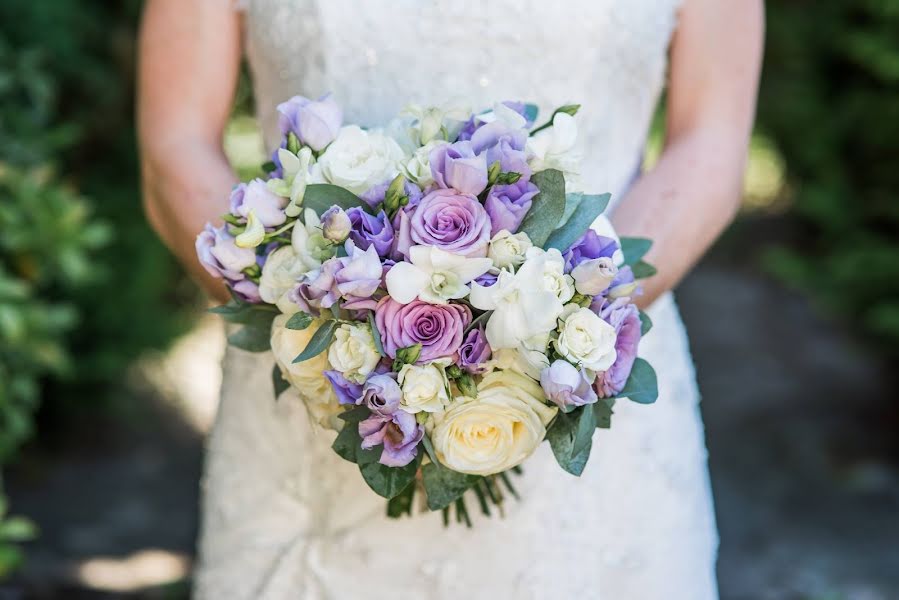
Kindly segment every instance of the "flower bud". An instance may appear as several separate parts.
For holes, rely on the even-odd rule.
[[[578,292],[585,295],[596,295],[601,293],[607,289],[619,271],[610,257],[601,257],[594,259],[590,259],[582,262],[570,272],[575,281],[575,287]]]
[[[235,244],[241,248],[255,248],[261,244],[265,236],[265,229],[262,223],[256,216],[255,210],[250,209],[247,215],[247,224],[245,230],[235,238]]]
[[[404,364],[412,364],[417,361],[421,353],[422,345],[419,343],[414,345],[398,349],[396,353],[396,360]]]
[[[346,212],[340,207],[335,205],[330,208],[323,214],[321,218],[323,237],[331,242],[339,244],[345,241],[349,236],[352,226],[350,219]]]

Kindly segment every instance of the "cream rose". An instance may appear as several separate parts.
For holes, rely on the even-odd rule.
[[[382,183],[396,176],[399,163],[404,157],[403,152],[395,140],[378,130],[366,131],[355,125],[342,127],[336,139],[328,147],[319,159],[318,164],[324,177],[331,183],[345,188],[356,194],[361,194],[374,185]]]
[[[292,386],[291,391],[297,395],[306,405],[312,421],[324,427],[332,429],[340,429],[341,422],[337,417],[343,410],[339,403],[330,383],[322,373],[331,368],[327,355],[323,353],[309,360],[293,364],[293,359],[303,351],[322,321],[315,321],[305,330],[292,330],[285,327],[290,315],[280,315],[274,318],[272,327],[271,344],[273,355],[282,375]]]
[[[448,383],[444,370],[434,363],[420,366],[408,364],[403,366],[398,375],[398,380],[403,392],[403,398],[402,403],[405,410],[410,413],[426,412],[431,413],[443,410],[449,400],[447,389]]]
[[[529,378],[511,371],[495,371],[485,376],[478,387],[478,395],[476,399],[462,397],[444,414],[436,417],[431,437],[437,459],[450,469],[469,474],[490,475],[502,472],[521,463],[532,454],[545,437],[547,425],[556,414],[557,409],[546,405],[541,387]]]
[[[604,371],[611,367],[617,357],[615,346],[617,335],[614,327],[599,317],[589,309],[570,304],[566,306],[560,319],[562,323],[558,337],[554,343],[556,349],[564,358],[577,365],[596,371]]]
[[[492,260],[495,267],[500,268],[516,268],[524,262],[526,252],[533,246],[529,237],[524,231],[514,234],[504,229],[496,233],[488,244],[488,257]]]
[[[333,369],[341,372],[346,379],[357,384],[363,383],[369,374],[374,370],[381,358],[374,341],[370,326],[366,324],[358,325],[344,323],[335,331],[335,338],[328,349],[328,359]]]
[[[276,250],[269,255],[263,267],[259,284],[259,294],[263,301],[281,306],[283,304],[282,299],[290,289],[296,286],[298,280],[307,269],[303,262],[296,253],[292,246],[288,245]]]

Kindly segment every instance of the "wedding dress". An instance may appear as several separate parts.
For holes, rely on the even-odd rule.
[[[596,431],[590,462],[580,479],[564,473],[556,464],[547,443],[542,445],[516,480],[522,501],[507,500],[504,518],[483,518],[469,499],[474,528],[453,524],[445,529],[439,512],[392,520],[385,516],[385,501],[367,488],[356,467],[331,451],[332,432],[314,430],[300,399],[285,393],[276,403],[271,385],[272,356],[228,349],[224,362],[224,384],[218,417],[210,439],[204,483],[204,511],[195,592],[198,599],[566,598],[613,600],[709,600],[717,597],[714,569],[717,542],[697,389],[685,331],[670,293],[648,311],[655,325],[640,348],[659,373],[660,398],[652,407],[621,401],[616,405],[612,429]],[[253,74],[259,117],[270,147],[277,143],[275,105],[297,93],[313,98],[330,91],[345,109],[345,120],[371,126],[387,121],[407,103],[434,104],[461,97],[478,109],[504,99],[537,102],[545,119],[554,107],[575,101],[584,105],[577,117],[584,152],[583,189],[620,195],[635,173],[665,76],[667,47],[677,19],[678,0],[581,0],[561,3],[533,0],[244,0],[247,51]]]

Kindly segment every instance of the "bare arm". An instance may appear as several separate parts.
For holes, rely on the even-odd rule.
[[[227,211],[227,196],[236,179],[222,151],[222,135],[231,109],[240,61],[240,24],[238,15],[229,2],[222,0],[148,0],[144,13],[139,45],[138,124],[145,211],[151,224],[163,240],[207,291],[218,299],[226,299],[228,295],[221,281],[213,278],[198,264],[193,242],[205,223]]]
[[[754,114],[763,43],[763,0],[686,0],[681,12],[679,26],[672,44],[665,147],[657,165],[637,181],[612,219],[620,235],[652,238],[655,244],[646,259],[658,268],[659,274],[645,282],[645,294],[638,302],[646,307],[660,295],[675,286],[714,241],[735,215],[740,203],[743,175]]]

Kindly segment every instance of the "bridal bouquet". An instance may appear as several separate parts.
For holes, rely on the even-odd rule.
[[[536,106],[506,101],[479,115],[466,110],[411,107],[383,130],[342,124],[342,112],[330,96],[314,101],[298,96],[279,106],[282,143],[265,168],[269,175],[234,187],[223,227],[206,226],[197,238],[198,257],[210,274],[224,279],[233,294],[230,303],[212,310],[243,327],[229,337],[230,343],[248,351],[273,351],[276,364],[272,377],[276,396],[289,390],[305,403],[315,423],[339,431],[332,445],[337,455],[358,465],[363,478],[375,492],[388,499],[388,515],[411,514],[413,494],[421,491],[430,510],[456,508],[457,519],[470,522],[462,494],[472,489],[485,514],[515,491],[510,476],[546,439],[562,469],[579,476],[588,460],[595,428],[607,428],[617,399],[651,404],[657,396],[653,367],[636,356],[639,343],[652,324],[631,300],[639,293],[638,279],[654,272],[642,259],[651,243],[641,238],[618,239],[602,214],[610,197],[577,192],[576,105],[560,106],[547,122],[535,128]]]

